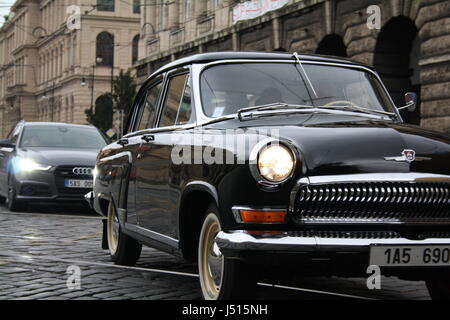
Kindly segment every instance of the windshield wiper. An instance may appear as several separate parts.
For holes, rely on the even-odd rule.
[[[386,115],[390,117],[392,120],[395,116],[395,113],[384,111],[371,109],[358,106],[350,105],[344,105],[340,106],[321,106],[317,108],[340,110],[350,111],[357,112],[380,115]]]
[[[242,108],[238,110],[237,115],[239,120],[242,121],[246,118],[255,116],[255,114],[251,113],[246,117],[243,116],[243,114],[251,111],[263,111],[278,110],[282,111],[282,110],[294,112],[299,112],[299,110],[317,112],[324,111],[339,110],[362,113],[366,114],[381,115],[386,115],[393,119],[395,118],[395,114],[393,113],[356,106],[322,106],[300,105],[284,103],[278,102],[278,103]],[[288,112],[278,112],[275,114],[284,114]],[[257,116],[261,116],[264,114],[260,114]]]
[[[316,108],[314,106],[306,105],[298,105],[279,102],[277,102],[277,103],[255,106],[238,109],[237,115],[238,115],[239,120],[243,120],[242,112],[243,113],[253,111],[262,111],[275,110],[296,109],[312,109]]]

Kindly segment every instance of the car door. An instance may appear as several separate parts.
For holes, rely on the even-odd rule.
[[[187,98],[182,98],[190,92],[190,81],[188,71],[184,69],[168,74],[166,81],[164,97],[161,102],[159,122],[156,129],[143,134],[141,151],[137,158],[136,173],[138,177],[137,183],[136,206],[138,213],[139,225],[158,234],[173,238],[177,236],[173,212],[176,205],[170,198],[168,193],[169,181],[169,170],[171,166],[171,151],[174,143],[172,133],[190,121],[192,112],[189,98],[189,104],[185,104]],[[167,238],[161,237],[163,241]]]
[[[127,135],[124,148],[128,153],[132,159],[128,175],[128,187],[124,191],[126,192],[127,210],[127,222],[134,224],[139,224],[137,212],[138,212],[137,204],[140,204],[140,198],[138,201],[136,195],[137,185],[140,184],[145,177],[137,174],[139,165],[139,158],[142,151],[146,146],[142,144],[144,137],[140,132],[143,130],[154,128],[157,117],[158,103],[161,93],[163,78],[163,76],[158,76],[145,87],[139,100],[128,132],[133,132],[134,131],[138,133],[136,134]]]
[[[10,161],[14,157],[15,153],[15,148],[8,148],[4,147],[0,149],[0,194],[6,197],[8,190],[8,178]],[[8,140],[17,145],[22,126],[21,124],[18,124],[10,133],[7,137]]]

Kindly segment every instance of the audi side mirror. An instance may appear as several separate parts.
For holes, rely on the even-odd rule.
[[[5,140],[0,140],[0,148],[15,148],[15,144],[9,140],[7,139],[3,139]]]
[[[407,92],[405,95],[405,103],[407,103],[403,106],[398,108],[398,110],[406,109],[410,112],[414,112],[416,108],[417,102],[417,94],[413,92]]]

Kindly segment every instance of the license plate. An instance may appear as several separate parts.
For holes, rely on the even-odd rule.
[[[65,187],[72,188],[92,188],[93,186],[93,181],[91,180],[80,180],[66,179],[65,182]]]
[[[371,246],[370,251],[370,265],[387,266],[393,267],[398,266],[450,266],[450,245],[417,245],[415,246]]]

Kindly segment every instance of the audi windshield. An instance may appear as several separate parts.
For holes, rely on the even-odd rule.
[[[206,116],[217,117],[236,113],[243,108],[272,104],[281,104],[336,108],[363,108],[377,112],[386,112],[393,113],[394,108],[381,84],[373,74],[362,69],[356,68],[314,64],[282,63],[235,63],[223,64],[210,67],[202,72],[200,83],[203,109]]]
[[[100,149],[106,145],[106,140],[96,128],[92,127],[60,126],[27,126],[24,130],[21,140],[20,147],[25,148],[30,147],[45,148],[43,147],[60,148],[89,149]]]

